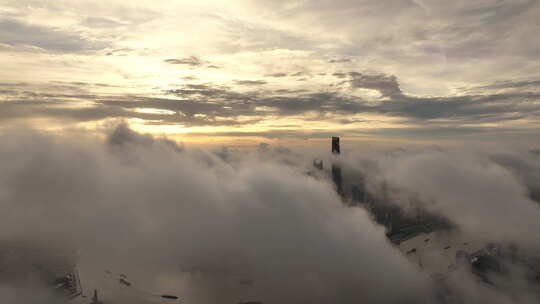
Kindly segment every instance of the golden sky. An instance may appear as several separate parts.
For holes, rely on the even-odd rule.
[[[412,0],[272,1],[253,0],[133,1],[54,1],[0,0],[0,131],[18,125],[57,132],[69,130],[94,131],[121,120],[129,122],[134,129],[157,134],[164,134],[179,141],[216,144],[245,144],[263,141],[309,141],[336,135],[365,140],[435,141],[511,137],[536,138],[540,113],[540,41],[540,8],[537,1],[522,0],[502,1],[491,0],[473,1]]]

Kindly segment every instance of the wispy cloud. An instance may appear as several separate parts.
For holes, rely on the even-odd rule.
[[[0,22],[0,43],[16,47],[30,47],[56,53],[73,53],[102,50],[112,46],[112,42],[104,40],[99,40],[87,38],[80,34],[70,31],[31,24],[13,19],[2,19]]]
[[[186,65],[190,66],[195,67],[201,66],[203,63],[198,57],[194,56],[192,56],[188,57],[179,59],[168,59],[164,60],[164,62],[175,65]]]

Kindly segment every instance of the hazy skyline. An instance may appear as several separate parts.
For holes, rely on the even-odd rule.
[[[125,120],[137,131],[165,135],[178,141],[203,144],[256,144],[261,141],[285,142],[339,135],[355,140],[444,142],[471,139],[537,139],[540,118],[540,4],[534,0],[443,1],[439,0],[345,1],[118,1],[56,1],[0,0],[0,13],[0,131],[20,125],[59,133],[73,129],[92,133],[113,121]]]

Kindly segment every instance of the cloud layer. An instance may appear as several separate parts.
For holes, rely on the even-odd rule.
[[[427,140],[512,137],[530,141],[539,125],[538,44],[534,38],[539,34],[540,5],[534,0],[504,1],[488,0],[475,3],[468,1],[447,2],[434,0],[358,1],[304,1],[292,3],[284,1],[229,1],[227,5],[210,1],[185,1],[173,4],[160,1],[111,1],[106,8],[91,1],[57,1],[53,4],[28,1],[5,1],[0,7],[0,51],[5,72],[0,80],[0,108],[9,122],[57,129],[76,127],[93,128],[111,118],[126,118],[145,131],[228,137],[232,134],[272,138],[310,138],[329,130],[346,136],[409,140]]]
[[[360,298],[372,301],[393,303],[408,299],[422,299],[429,295],[427,279],[385,240],[384,230],[373,223],[362,209],[348,209],[343,206],[329,183],[318,181],[293,168],[270,160],[262,163],[248,157],[232,164],[226,163],[216,156],[202,151],[185,151],[172,143],[135,133],[121,124],[110,136],[105,146],[93,141],[80,142],[31,134],[4,137],[0,157],[12,162],[2,162],[1,199],[2,209],[9,210],[9,216],[2,223],[2,239],[66,240],[78,247],[82,265],[90,265],[95,272],[91,280],[99,281],[105,269],[127,272],[146,288],[157,289],[174,286],[174,291],[201,303],[211,302],[216,298],[230,302],[249,297],[270,302],[293,303],[303,302],[320,303],[331,301],[354,303]],[[254,286],[241,288],[238,282],[243,279],[255,281]]]
[[[215,152],[187,149],[171,141],[137,133],[122,124],[109,131],[106,139],[58,137],[32,132],[13,132],[1,138],[0,205],[9,213],[0,224],[2,241],[31,240],[36,244],[64,242],[79,249],[78,261],[86,288],[99,288],[106,299],[133,301],[161,291],[179,294],[188,302],[209,303],[216,301],[261,300],[265,302],[296,303],[308,301],[314,303],[367,301],[381,303],[434,303],[438,285],[389,243],[382,227],[375,224],[363,209],[344,207],[327,178],[315,178],[305,174],[312,161],[285,148],[276,149],[264,145],[257,151],[247,153],[224,150]],[[530,199],[529,184],[533,183],[537,167],[528,167],[534,172],[523,176],[519,163],[533,162],[536,156],[510,153],[504,158],[479,151],[401,150],[381,154],[359,150],[345,153],[343,164],[347,183],[358,183],[364,181],[372,195],[382,195],[409,210],[412,197],[421,209],[446,217],[459,228],[458,233],[462,239],[513,243],[526,252],[538,252],[540,246],[531,231],[536,229],[540,206]],[[465,303],[490,300],[496,303],[533,303],[535,296],[526,283],[513,284],[511,289],[480,288],[468,275],[456,273],[446,283]],[[127,274],[134,284],[132,289],[120,288],[114,278],[108,277],[104,270]],[[22,300],[21,290],[5,285],[2,295]],[[380,182],[389,185],[390,193],[379,192]],[[510,290],[521,295],[512,301]],[[329,155],[319,155],[328,165]]]

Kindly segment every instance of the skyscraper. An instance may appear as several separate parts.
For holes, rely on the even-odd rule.
[[[332,166],[332,178],[334,183],[336,187],[336,190],[339,195],[343,197],[344,195],[342,179],[341,168],[339,164],[333,163]],[[332,153],[336,156],[340,155],[340,148],[339,137],[332,137]]]
[[[344,195],[343,187],[342,184],[343,184],[342,179],[341,168],[340,166],[336,164],[332,164],[332,178],[334,183],[336,187],[336,190],[339,195],[343,197]]]
[[[338,137],[332,137],[332,153],[338,155],[340,154],[340,138]]]

